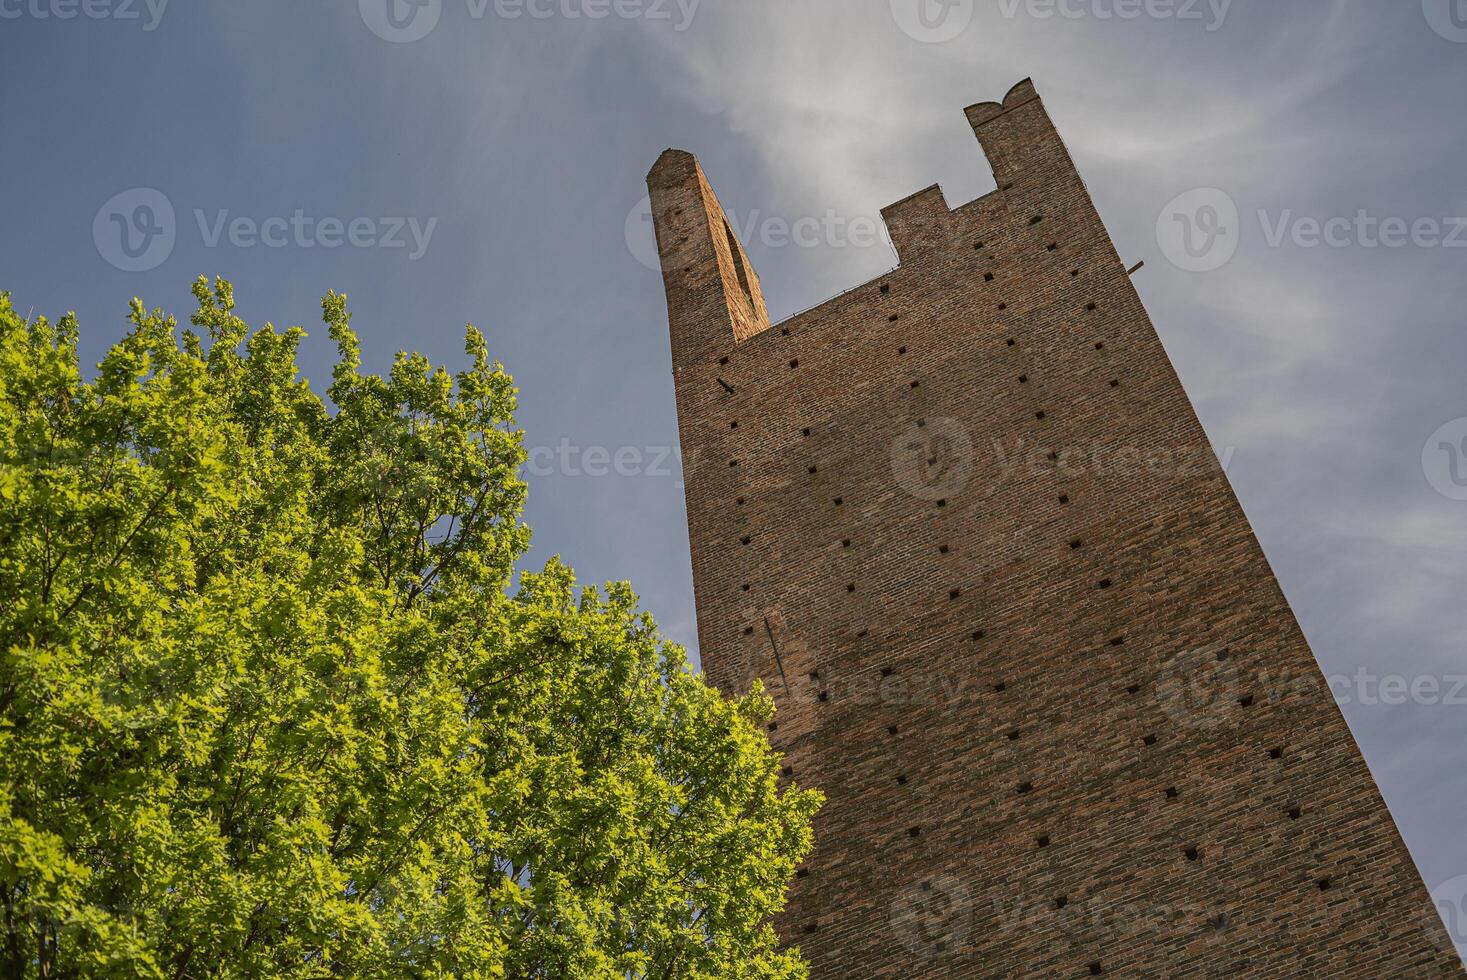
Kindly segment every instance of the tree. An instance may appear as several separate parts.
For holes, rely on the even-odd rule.
[[[344,296],[323,299],[324,319],[340,352],[326,405],[296,373],[301,329],[247,331],[227,282],[198,280],[192,331],[133,300],[130,329],[87,381],[78,368],[76,318],[23,320],[0,293],[0,971],[15,977],[473,977],[792,978],[806,975],[797,951],[780,952],[769,922],[809,844],[815,792],[778,788],[778,761],[761,732],[773,709],[761,692],[730,701],[705,685],[622,584],[583,590],[558,560],[511,583],[528,541],[513,382],[470,326],[465,347],[473,366],[453,377],[418,355],[399,355],[386,377],[364,375]]]

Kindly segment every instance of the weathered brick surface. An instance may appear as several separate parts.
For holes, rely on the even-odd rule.
[[[778,928],[812,960],[815,978],[915,977],[1464,976],[1412,862],[1073,164],[1030,83],[967,111],[1000,189],[953,212],[934,187],[885,210],[901,266],[817,308],[771,327],[755,275],[694,158],[669,150],[648,176],[668,295],[702,655],[710,679],[732,694],[761,676],[780,706],[770,734],[797,782],[825,790],[816,846]]]

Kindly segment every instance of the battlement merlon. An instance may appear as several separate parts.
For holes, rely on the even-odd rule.
[[[715,350],[726,348],[730,337],[737,343],[768,329],[770,322],[759,278],[695,156],[685,151],[670,149],[663,153],[648,175],[648,187],[671,324],[674,368],[693,363]]]
[[[999,189],[1017,180],[1027,171],[1040,170],[1076,174],[1075,167],[1057,130],[1048,115],[1031,79],[1025,79],[1013,86],[1001,102],[982,102],[969,107],[964,111],[983,149]]]
[[[694,363],[734,343],[741,343],[768,329],[771,324],[757,275],[697,160],[687,152],[671,149],[662,155],[647,178],[671,321],[674,368]],[[1030,173],[1079,179],[1069,153],[1047,113],[1031,79],[1025,79],[1012,87],[1001,102],[982,102],[964,110],[985,154],[1000,192]],[[900,263],[904,264],[923,254],[949,247],[961,222],[935,184],[881,210]]]

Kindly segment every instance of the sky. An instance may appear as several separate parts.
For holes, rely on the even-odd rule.
[[[1467,0],[637,0],[0,0],[1,283],[22,312],[80,315],[83,358],[92,363],[122,334],[131,296],[187,319],[198,274],[231,278],[246,321],[308,327],[302,370],[322,391],[335,353],[318,318],[328,288],[348,294],[369,369],[383,370],[403,348],[461,367],[464,324],[478,325],[522,388],[518,417],[526,433],[534,566],[559,553],[589,582],[630,579],[670,637],[697,650],[664,302],[646,208],[645,172],[669,145],[696,152],[759,270],[772,317],[782,319],[891,268],[896,258],[880,233],[879,209],[937,181],[954,208],[994,188],[962,109],[1033,77],[1127,264],[1147,263],[1134,281],[1430,888],[1467,950],[1467,383],[1467,184]]]

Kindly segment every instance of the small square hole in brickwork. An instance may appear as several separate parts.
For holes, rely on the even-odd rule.
[[[815,465],[811,465],[807,468],[807,472],[812,475],[818,473],[818,467]]]
[[[920,381],[915,380],[910,383],[910,387],[914,389],[920,387]]]
[[[843,539],[841,543],[843,548],[847,548],[851,547],[852,543],[850,539]]]
[[[1041,835],[1035,838],[1037,847],[1041,848],[1047,848],[1050,844],[1050,839],[1048,835]]]
[[[785,327],[781,329],[781,334],[785,336],[790,335],[790,328]]]
[[[1015,346],[1016,342],[1014,338],[1010,338],[1006,341],[1007,346]]]
[[[810,872],[806,869],[801,868],[796,871],[796,877],[802,879],[808,877],[809,873]]]
[[[1216,654],[1216,659],[1220,662],[1228,660],[1230,656],[1230,649],[1223,649]]]
[[[950,600],[955,600],[959,598],[961,594],[960,590],[955,589],[950,591]]]
[[[896,783],[903,786],[907,784],[908,780],[906,776],[904,775],[896,777]]]
[[[798,359],[789,361],[789,366],[791,369],[795,369],[799,367],[799,362]]]
[[[1006,689],[1006,683],[1000,682],[994,685],[994,691],[997,693],[1003,693]]]
[[[855,634],[857,639],[862,639],[866,638],[870,636],[869,630],[863,629]]]
[[[752,587],[748,584],[743,584],[740,589],[744,592],[749,592]]]
[[[1120,381],[1116,379],[1110,380],[1110,386],[1113,388],[1118,388],[1120,385]]]
[[[748,636],[753,634],[754,630],[753,626],[746,626],[744,630],[744,635]]]
[[[921,827],[911,827],[908,831],[909,837],[915,838],[921,835]]]
[[[1072,277],[1078,277],[1080,270],[1078,269],[1074,269],[1069,272]]]
[[[1282,759],[1284,754],[1284,749],[1280,747],[1276,747],[1270,750],[1270,758],[1276,760]]]
[[[1032,794],[1033,788],[1032,784],[1027,782],[1019,785],[1017,789],[1018,793],[1022,795]]]
[[[890,284],[884,284],[879,287],[880,293],[884,295],[889,293],[890,289]]]
[[[834,506],[838,507],[843,506],[843,498],[834,498],[833,502]]]
[[[1319,890],[1324,891],[1329,890],[1333,885],[1332,879],[1327,877],[1319,879],[1316,883]]]
[[[1055,899],[1054,903],[1057,910],[1063,910],[1068,904],[1068,897],[1062,896]]]
[[[1156,735],[1148,735],[1143,738],[1143,744],[1149,747],[1156,745],[1158,740]]]
[[[904,355],[908,352],[906,347],[900,347],[898,350],[899,355]]]
[[[1050,243],[1047,247],[1047,251],[1052,252],[1056,251],[1058,247],[1056,243]]]
[[[1194,847],[1192,848],[1187,848],[1184,853],[1188,861],[1198,861],[1200,858],[1200,850]]]
[[[1071,549],[1076,550],[1080,550],[1083,546],[1083,540],[1079,539],[1075,539],[1070,542]]]
[[[1132,695],[1138,694],[1142,687],[1138,684],[1134,684],[1127,687],[1127,692]]]
[[[1097,962],[1089,964],[1089,970],[1092,975],[1100,975],[1104,973],[1103,963]]]
[[[815,923],[805,925],[804,932],[808,934],[812,934],[818,931],[819,926]]]
[[[898,322],[900,315],[894,314],[889,316],[889,322],[894,323]]]
[[[897,726],[888,726],[888,735],[895,736],[899,734],[899,730]]]
[[[1095,350],[1099,351],[1104,349],[1104,342],[1096,342],[1094,346]]]
[[[775,732],[778,728],[778,722],[769,722],[766,729],[770,732]]]
[[[999,303],[997,307],[998,311],[1005,311],[1008,307],[1006,303]]]
[[[729,362],[729,358],[726,356],[720,357],[718,361],[719,365],[727,365]]]
[[[1066,495],[1060,495],[1057,499],[1060,504],[1065,505],[1070,504],[1070,498]]]
[[[985,631],[981,630],[976,630],[972,635],[972,639],[975,641],[979,641],[983,640],[986,635]]]
[[[739,426],[739,421],[733,421],[729,423],[731,429],[737,429]]]
[[[793,768],[789,766],[785,766],[782,770],[783,776],[788,777],[793,776],[794,772]]]
[[[1122,635],[1111,639],[1110,644],[1117,647],[1125,645],[1125,639]]]
[[[893,668],[889,667],[884,667],[881,671],[881,676],[885,678],[893,676]]]
[[[1047,456],[1048,460],[1052,462],[1057,462],[1059,458],[1058,452],[1050,451]]]
[[[1302,810],[1298,807],[1289,809],[1288,814],[1289,818],[1294,821],[1301,819],[1302,815]]]
[[[811,429],[807,427],[802,429],[802,436],[807,437],[811,436]]]
[[[1086,304],[1086,311],[1095,311],[1097,308],[1097,304],[1093,302]]]
[[[1176,799],[1180,795],[1176,787],[1169,787],[1165,790],[1165,794],[1168,799]]]
[[[939,549],[940,554],[948,554],[950,551],[950,547],[947,545],[940,545],[938,551]]]
[[[847,589],[847,593],[854,593],[856,590],[856,586],[853,584],[848,584]]]
[[[1008,740],[1013,741],[1019,740],[1021,736],[1021,732],[1018,730],[1014,730],[1007,733]]]
[[[915,424],[919,428],[925,428],[925,419],[918,419]]]
[[[944,508],[948,505],[946,499],[941,499],[936,502],[937,507]]]
[[[1030,220],[1030,225],[1036,225],[1042,222],[1044,218],[1042,214],[1033,216]]]
[[[744,506],[746,502],[744,497],[736,498],[736,506]]]
[[[1109,589],[1112,585],[1112,581],[1109,579],[1102,579],[1097,583],[1097,587],[1102,590]]]
[[[1019,383],[1023,384],[1028,382],[1028,378],[1027,375],[1021,375],[1018,379]]]
[[[817,699],[821,702],[827,702],[829,697],[829,692],[825,691],[820,691]]]
[[[1005,183],[1001,188],[1001,190],[1005,191],[1013,189],[1014,185],[1013,183]]]
[[[989,282],[994,281],[995,277],[993,273],[989,272],[984,274],[984,281]]]
[[[1046,418],[1046,412],[1042,411],[1035,412],[1035,418],[1038,420],[1042,420]]]
[[[751,543],[751,537],[746,536],[741,539],[741,543],[746,546]]]
[[[739,465],[738,460],[732,460],[728,463],[730,468],[735,468]]]
[[[1250,708],[1254,706],[1255,702],[1255,698],[1250,694],[1239,699],[1240,706],[1244,708]]]

